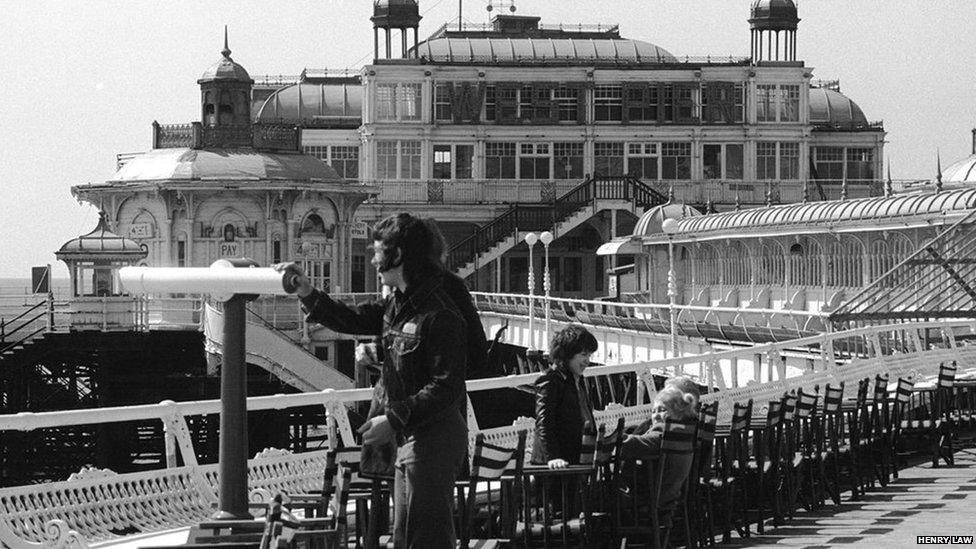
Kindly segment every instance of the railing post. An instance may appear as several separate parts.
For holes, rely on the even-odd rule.
[[[53,292],[49,292],[47,302],[48,313],[47,318],[47,331],[54,331],[54,303]]]

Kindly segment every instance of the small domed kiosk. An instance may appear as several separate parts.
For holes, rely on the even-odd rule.
[[[124,295],[118,280],[118,270],[122,267],[136,264],[146,258],[147,251],[133,240],[118,235],[109,230],[105,213],[101,212],[98,224],[93,231],[66,242],[55,254],[58,259],[65,262],[69,270],[71,289],[70,325],[72,330],[130,330],[135,326],[137,317],[136,299]]]

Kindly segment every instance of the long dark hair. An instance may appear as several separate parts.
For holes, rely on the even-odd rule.
[[[381,271],[403,264],[404,281],[409,285],[439,271],[439,265],[434,260],[435,237],[426,223],[422,220],[407,213],[400,213],[388,217],[375,224],[372,230],[372,239],[381,243],[385,247],[386,263],[380,266]],[[400,250],[400,263],[395,263],[396,248]]]

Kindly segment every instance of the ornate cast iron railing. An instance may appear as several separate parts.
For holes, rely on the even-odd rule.
[[[0,416],[2,430],[27,432],[58,427],[157,420],[164,424],[168,469],[122,474],[87,467],[68,481],[0,489],[0,543],[12,549],[87,547],[89,543],[192,524],[209,514],[217,479],[216,464],[198,464],[185,418],[220,412],[220,401],[166,402],[154,405],[23,414]],[[596,382],[614,375],[634,375],[639,382],[634,401],[627,407],[612,402],[596,413],[597,421],[611,423],[622,417],[631,426],[646,418],[655,375],[687,374],[718,389],[702,397],[703,403],[719,400],[719,422],[728,420],[733,402],[753,399],[759,406],[789,390],[843,382],[852,387],[861,378],[887,373],[892,379],[905,376],[917,382],[935,377],[940,362],[957,361],[960,367],[957,380],[976,375],[976,346],[965,344],[976,335],[976,325],[972,321],[912,323],[874,326],[740,349],[633,364],[589,367],[583,375]],[[266,499],[270,493],[306,491],[319,487],[325,450],[296,454],[280,450],[267,450],[248,463],[252,501]],[[252,411],[322,405],[345,445],[355,444],[345,406],[371,399],[371,389],[328,391],[249,398],[246,406]],[[513,426],[481,430],[469,405],[470,440],[480,433],[493,443],[512,440],[524,428],[533,436],[533,420],[520,418]],[[539,373],[467,381],[468,392],[513,388],[533,383]],[[735,376],[727,373],[752,365],[754,376]]]
[[[213,126],[205,126],[199,123],[163,125],[153,121],[153,148],[253,148],[263,150],[296,152],[300,150],[300,130],[297,126],[282,124],[268,124]]]

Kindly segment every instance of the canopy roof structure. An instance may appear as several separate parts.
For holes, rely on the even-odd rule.
[[[832,322],[865,322],[951,318],[976,318],[976,233],[973,229],[976,215],[974,211],[941,233],[846,302],[829,316]]]

